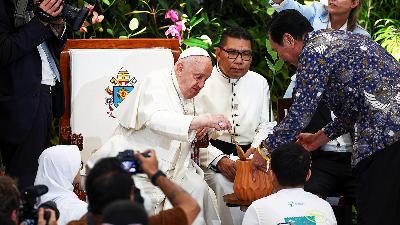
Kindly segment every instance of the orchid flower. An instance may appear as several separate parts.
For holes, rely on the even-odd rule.
[[[179,28],[175,25],[171,25],[165,33],[166,36],[171,35],[173,37],[177,38],[180,44],[181,44],[182,39],[181,34],[179,30],[180,29],[182,28]]]
[[[178,21],[179,17],[178,12],[175,10],[172,9],[168,11],[167,12],[165,15],[165,19],[169,19],[167,18],[171,19],[172,22],[174,22]]]
[[[104,15],[100,15],[95,11],[93,11],[92,24],[99,23],[101,23],[104,18]]]

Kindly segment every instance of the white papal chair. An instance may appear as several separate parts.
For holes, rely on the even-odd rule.
[[[179,56],[179,42],[175,39],[76,39],[68,40],[60,58],[60,67],[64,85],[65,112],[60,121],[60,138],[63,143],[77,144],[82,152],[82,166],[91,153],[100,148],[105,141],[110,138],[118,124],[113,112],[130,92],[134,92],[137,85],[146,75],[155,70],[172,66]],[[84,174],[85,170],[80,172]]]

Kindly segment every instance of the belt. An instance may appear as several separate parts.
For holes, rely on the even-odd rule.
[[[215,140],[211,139],[210,141],[211,145],[212,145],[220,150],[225,154],[228,155],[232,154],[236,156],[237,156],[237,153],[235,144],[230,143],[219,140]],[[241,148],[245,151],[252,146],[250,145],[252,144],[247,144],[249,145],[240,145]]]
[[[43,84],[41,84],[41,88],[40,86],[41,91],[48,93],[52,93],[54,89],[54,86]]]

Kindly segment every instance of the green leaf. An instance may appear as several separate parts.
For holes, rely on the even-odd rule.
[[[158,2],[161,6],[162,8],[167,9],[169,8],[169,6],[167,2],[163,0],[158,0]]]
[[[102,0],[103,2],[104,3],[109,6],[110,4],[109,0]]]
[[[128,36],[119,36],[119,39],[128,39]]]
[[[284,64],[284,61],[279,59],[278,62],[277,60],[274,66],[274,68],[276,72],[281,70]]]
[[[107,28],[106,30],[108,34],[109,34],[114,37],[114,33],[112,29],[111,28]]]
[[[200,47],[204,49],[208,49],[209,45],[203,41],[193,37],[183,41],[184,44],[190,47]]]
[[[129,28],[133,31],[137,29],[139,25],[139,22],[137,18],[132,18],[129,24]]]
[[[202,17],[200,18],[192,23],[191,22],[191,27],[194,27],[198,24],[202,22],[205,18]]]
[[[276,10],[272,7],[269,7],[267,10],[267,14],[270,16],[272,16],[275,11]]]
[[[270,44],[269,40],[266,39],[266,45],[268,54],[271,56],[274,61],[277,60],[277,54],[276,52],[272,50],[271,43]]]
[[[185,3],[186,1],[186,8],[189,16],[193,15],[192,14],[192,11],[190,3],[190,0],[186,0]]]

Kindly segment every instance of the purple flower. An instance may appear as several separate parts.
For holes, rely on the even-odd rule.
[[[179,30],[180,29],[182,28],[179,28],[175,25],[171,25],[165,33],[166,36],[171,35],[173,37],[177,38],[180,44],[181,44],[181,40],[182,40],[181,34]]]
[[[183,31],[187,30],[186,29],[186,27],[183,21],[177,21],[175,24],[177,28],[180,32]]]
[[[178,12],[176,10],[170,9],[172,10],[167,11],[165,15],[165,19],[167,19],[168,18],[172,20],[172,22],[176,22],[179,18]]]

